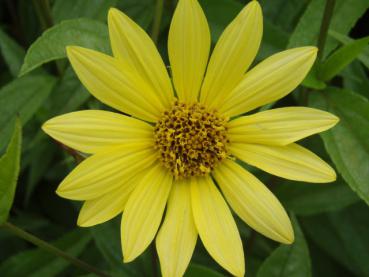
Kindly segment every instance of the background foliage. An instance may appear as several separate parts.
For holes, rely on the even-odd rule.
[[[155,0],[0,0],[0,225],[7,221],[53,244],[62,250],[114,276],[154,276],[159,274],[157,263],[150,249],[134,262],[126,265],[122,264],[119,233],[119,218],[89,229],[75,228],[79,204],[59,198],[54,193],[58,184],[76,164],[74,157],[40,131],[42,122],[56,115],[80,109],[105,108],[90,96],[76,77],[65,57],[65,45],[79,45],[110,53],[106,19],[108,8],[114,6],[124,11],[150,33],[155,12]],[[270,176],[254,169],[255,173],[275,193],[292,216],[296,239],[293,245],[280,245],[256,233],[237,220],[245,248],[247,276],[369,276],[369,123],[369,46],[369,25],[368,0],[337,0],[322,58],[299,88],[285,99],[262,108],[267,110],[273,106],[306,105],[330,111],[340,117],[341,121],[334,129],[305,140],[303,143],[333,165],[338,173],[337,181],[330,184],[308,184],[289,181]],[[256,62],[274,53],[291,47],[317,44],[326,0],[260,0],[264,13],[264,35],[261,49]],[[93,276],[64,260],[34,246],[10,232],[4,224],[0,229],[0,274],[7,277],[32,276]],[[223,29],[248,0],[199,0],[210,22],[213,44],[217,40]],[[223,276],[227,275],[208,255],[199,242],[186,276]],[[176,0],[166,0],[161,23],[158,45],[163,58],[167,61],[166,42],[170,19],[176,4]]]

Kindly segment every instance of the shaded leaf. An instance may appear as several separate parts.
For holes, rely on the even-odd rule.
[[[224,275],[210,268],[206,267],[202,265],[196,264],[191,263],[188,268],[185,274],[184,273],[184,277],[220,277],[224,276]]]
[[[45,31],[42,36],[35,41],[27,51],[20,73],[20,77],[45,63],[66,57],[65,47],[69,45],[74,45],[81,46],[101,51],[106,53],[110,52],[108,33],[107,26],[100,22],[88,19],[73,19],[64,21]]]
[[[107,15],[109,8],[115,6],[118,0],[88,0],[90,1],[82,0],[55,0],[52,9],[53,18],[55,23],[58,23],[64,20],[77,18],[80,17],[85,17],[94,18],[99,20],[106,21]]]
[[[369,145],[369,103],[367,99],[359,95],[349,91],[330,87],[325,90],[324,93],[316,93],[312,94],[310,100],[312,106],[328,111],[336,115],[340,118],[340,122],[332,129],[321,134],[326,149],[339,172],[354,191],[369,204]]]
[[[366,74],[365,68],[363,66],[359,61],[354,61],[339,74],[343,77],[344,88],[354,91],[361,94],[362,95],[368,97],[369,95],[369,80]]]
[[[12,277],[26,276],[29,277],[46,277],[55,276],[71,265],[69,262],[61,258],[41,249],[36,249],[34,250],[30,250],[24,251],[9,258],[0,264],[0,271],[3,276]],[[75,257],[79,256],[91,240],[91,236],[80,228],[67,234],[53,243],[53,245],[62,250]]]
[[[369,269],[368,265],[369,255],[369,239],[367,225],[366,223],[369,221],[369,215],[367,206],[361,202],[339,212],[337,212],[310,217],[303,218],[302,223],[307,235],[322,249],[337,261],[343,265],[357,276],[369,276]]]
[[[58,85],[55,89],[51,96],[50,103],[52,104],[49,108],[50,114],[49,116],[58,115],[74,111],[82,106],[91,96],[91,95],[85,88],[77,77],[70,65],[65,71]]]
[[[200,0],[200,4],[204,10],[210,26],[212,42],[216,44],[216,42],[226,26],[232,21],[245,5],[234,0]],[[285,49],[288,41],[288,34],[279,27],[269,21],[270,18],[264,17],[263,22],[264,27],[263,34],[263,40],[261,44],[257,59],[259,60],[267,57],[274,53]]]
[[[273,191],[286,209],[291,211],[298,215],[308,215],[338,210],[346,207],[354,203],[360,201],[358,197],[342,179],[340,179],[334,183],[322,184],[315,184],[299,183],[288,181],[278,185]]]
[[[369,41],[369,37],[364,37],[366,38],[359,39],[349,43],[342,47],[337,50],[323,62],[319,68],[319,75],[320,79],[324,81],[328,81],[336,75],[344,68],[354,60],[359,54],[363,52],[363,50],[367,48]]]
[[[318,77],[318,64],[315,64],[309,72],[307,76],[305,78],[302,83],[303,86],[314,89],[319,90],[326,88],[326,84],[321,80]],[[319,67],[320,69],[320,66]]]
[[[351,38],[338,32],[331,30],[330,30],[328,34],[333,38],[335,39],[344,45],[350,44],[351,43],[355,41]],[[362,53],[358,55],[358,59],[368,68],[369,68],[369,47],[366,47],[362,52]]]
[[[312,0],[301,17],[297,25],[290,38],[288,48],[300,46],[316,45],[319,34],[321,22],[323,15],[326,0]],[[330,29],[339,32],[343,34],[347,34],[355,24],[357,20],[361,17],[369,6],[369,1],[365,0],[337,0],[335,6],[330,26]],[[338,44],[336,40],[330,37],[328,37],[325,47],[325,55],[329,54]]]
[[[126,0],[124,1],[120,1],[117,3],[117,7],[125,13],[144,29],[148,30],[148,28],[152,22],[154,15],[155,5],[156,1],[150,0]],[[163,17],[164,17],[165,13],[164,12]],[[164,21],[165,17],[163,20]]]
[[[0,50],[3,57],[10,71],[13,76],[17,76],[18,74],[24,58],[25,52],[23,48],[16,43],[18,42],[15,41],[3,31],[0,28]]]
[[[123,264],[123,259],[121,247],[120,236],[120,226],[118,218],[95,226],[91,229],[93,237],[97,247],[100,251],[105,260],[109,265],[111,269],[113,276],[139,276],[138,271],[140,268],[138,270],[134,267],[134,263]]]
[[[257,277],[271,277],[275,276],[282,277],[284,276],[289,277],[298,277],[311,276],[311,266],[309,252],[304,236],[296,219],[293,215],[292,220],[295,236],[295,240],[293,244],[289,245],[282,245],[272,252],[272,253],[264,262],[261,266],[257,274]]]
[[[21,145],[22,135],[21,122],[17,118],[14,128],[13,134],[9,144],[5,153],[0,159],[0,224],[6,222],[10,210],[12,206],[19,172],[20,167]]]
[[[4,148],[10,136],[11,128],[16,116],[19,115],[21,121],[23,125],[27,122],[43,103],[51,91],[55,83],[56,79],[48,75],[34,75],[32,76],[27,76],[16,79],[0,89],[0,110],[1,114],[0,121],[0,151]]]

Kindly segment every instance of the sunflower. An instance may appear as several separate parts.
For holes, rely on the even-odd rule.
[[[108,23],[113,56],[76,46],[67,46],[67,55],[78,77],[93,96],[119,112],[95,110],[78,111],[52,118],[43,125],[43,130],[61,143],[89,155],[63,181],[57,189],[58,195],[68,199],[84,201],[77,224],[84,227],[102,223],[122,213],[121,238],[124,262],[130,262],[140,255],[156,237],[156,246],[163,276],[180,276],[184,274],[193,253],[198,235],[212,258],[233,275],[243,276],[245,271],[243,247],[236,224],[229,207],[251,227],[265,236],[282,243],[291,244],[294,239],[293,230],[287,213],[271,191],[241,165],[240,161],[280,177],[292,180],[319,183],[335,181],[335,171],[316,155],[295,142],[310,135],[329,129],[338,122],[338,118],[326,112],[306,107],[283,107],[250,114],[248,112],[279,99],[294,90],[307,74],[315,61],[317,51],[316,47],[300,47],[277,53],[248,70],[256,55],[262,38],[262,12],[258,1],[250,1],[222,33],[210,57],[211,39],[206,18],[197,0],[179,0],[170,26],[168,44],[171,78],[161,57],[149,36],[125,14],[115,9],[109,10]]]

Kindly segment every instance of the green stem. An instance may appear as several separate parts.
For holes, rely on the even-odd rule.
[[[160,32],[160,28],[162,17],[163,12],[164,0],[157,0],[156,3],[155,12],[152,27],[151,33],[151,37],[155,44],[157,44],[158,38]]]
[[[320,32],[318,40],[318,48],[319,50],[318,55],[318,59],[322,59],[324,52],[325,45],[327,38],[328,31],[331,21],[336,0],[326,0],[326,3],[324,11],[323,18],[321,23]]]
[[[8,222],[6,222],[0,226],[7,228],[6,229],[15,235],[37,246],[42,249],[62,258],[68,261],[72,264],[88,272],[95,273],[97,276],[108,277],[110,276],[92,266],[74,257],[46,242],[33,235],[14,225]]]

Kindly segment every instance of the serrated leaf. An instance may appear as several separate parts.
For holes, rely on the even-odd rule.
[[[0,89],[0,111],[1,115],[0,120],[0,151],[4,148],[10,136],[11,127],[14,122],[15,118],[18,114],[23,125],[28,121],[43,103],[51,91],[55,83],[56,79],[48,75],[34,75],[32,76],[27,76],[16,79]]]
[[[297,215],[309,215],[338,210],[346,207],[360,200],[358,197],[342,179],[338,179],[336,182],[327,184],[316,184],[298,183],[291,181],[287,181],[281,184],[278,184],[273,192],[274,192],[285,208],[293,212]]]
[[[349,64],[360,55],[363,51],[368,45],[369,41],[369,37],[364,37],[366,38],[359,39],[349,43],[342,47],[337,50],[323,62],[319,68],[319,78],[324,81],[329,81],[340,72]]]
[[[17,76],[19,72],[21,65],[22,65],[25,53],[24,49],[20,46],[9,36],[3,31],[0,28],[0,50],[3,57],[10,71],[13,76]]]
[[[106,25],[98,21],[82,18],[84,19],[73,19],[64,21],[45,31],[31,46],[28,50],[25,57],[24,62],[20,71],[20,77],[45,63],[55,60],[65,58],[66,54],[65,47],[69,45],[75,45],[89,48],[101,51],[106,53],[110,52],[108,32]]]
[[[282,245],[272,252],[272,253],[264,262],[261,266],[257,274],[257,277],[295,277],[307,277],[311,276],[311,264],[310,260],[309,251],[303,234],[298,223],[296,218],[293,216],[291,217],[295,234],[295,240],[293,244],[289,245]]]
[[[191,263],[186,271],[186,272],[184,275],[184,277],[222,277],[226,275],[224,275],[210,268],[206,267],[202,265]]]
[[[17,118],[14,128],[13,134],[9,144],[5,153],[0,159],[0,225],[6,221],[8,217],[14,198],[20,166],[21,146],[22,135],[21,122]]]
[[[13,277],[25,276],[30,277],[45,277],[56,276],[70,265],[69,262],[61,258],[41,249],[34,250],[30,250],[24,251],[9,258],[0,264],[0,271],[2,276]],[[79,256],[91,240],[91,236],[85,231],[78,229],[67,234],[53,243],[56,247],[75,257]]]
[[[369,269],[368,265],[369,255],[369,251],[368,247],[369,243],[368,229],[366,224],[369,220],[369,215],[367,206],[362,202],[338,212],[330,213],[309,217],[304,217],[302,221],[302,225],[308,236],[325,252],[357,276],[369,276]]]
[[[308,6],[299,21],[290,38],[288,48],[301,46],[316,45],[320,30],[320,27],[323,15],[326,0],[311,0]],[[334,30],[343,34],[347,34],[355,24],[357,20],[361,17],[369,6],[369,1],[365,0],[337,0],[335,6],[330,26],[330,29]],[[338,45],[337,41],[330,37],[328,37],[325,47],[325,55],[327,55]]]
[[[346,45],[354,41],[355,40],[345,35],[335,31],[331,30],[328,33],[331,37],[335,39],[344,45]],[[362,52],[362,53],[358,55],[358,60],[360,60],[368,69],[369,67],[369,47],[366,47]]]
[[[369,204],[369,145],[369,103],[367,99],[350,91],[331,87],[320,93],[315,93],[310,96],[310,104],[314,107],[329,111],[340,118],[340,122],[332,129],[321,134],[326,149],[339,172],[352,189],[361,198]]]

